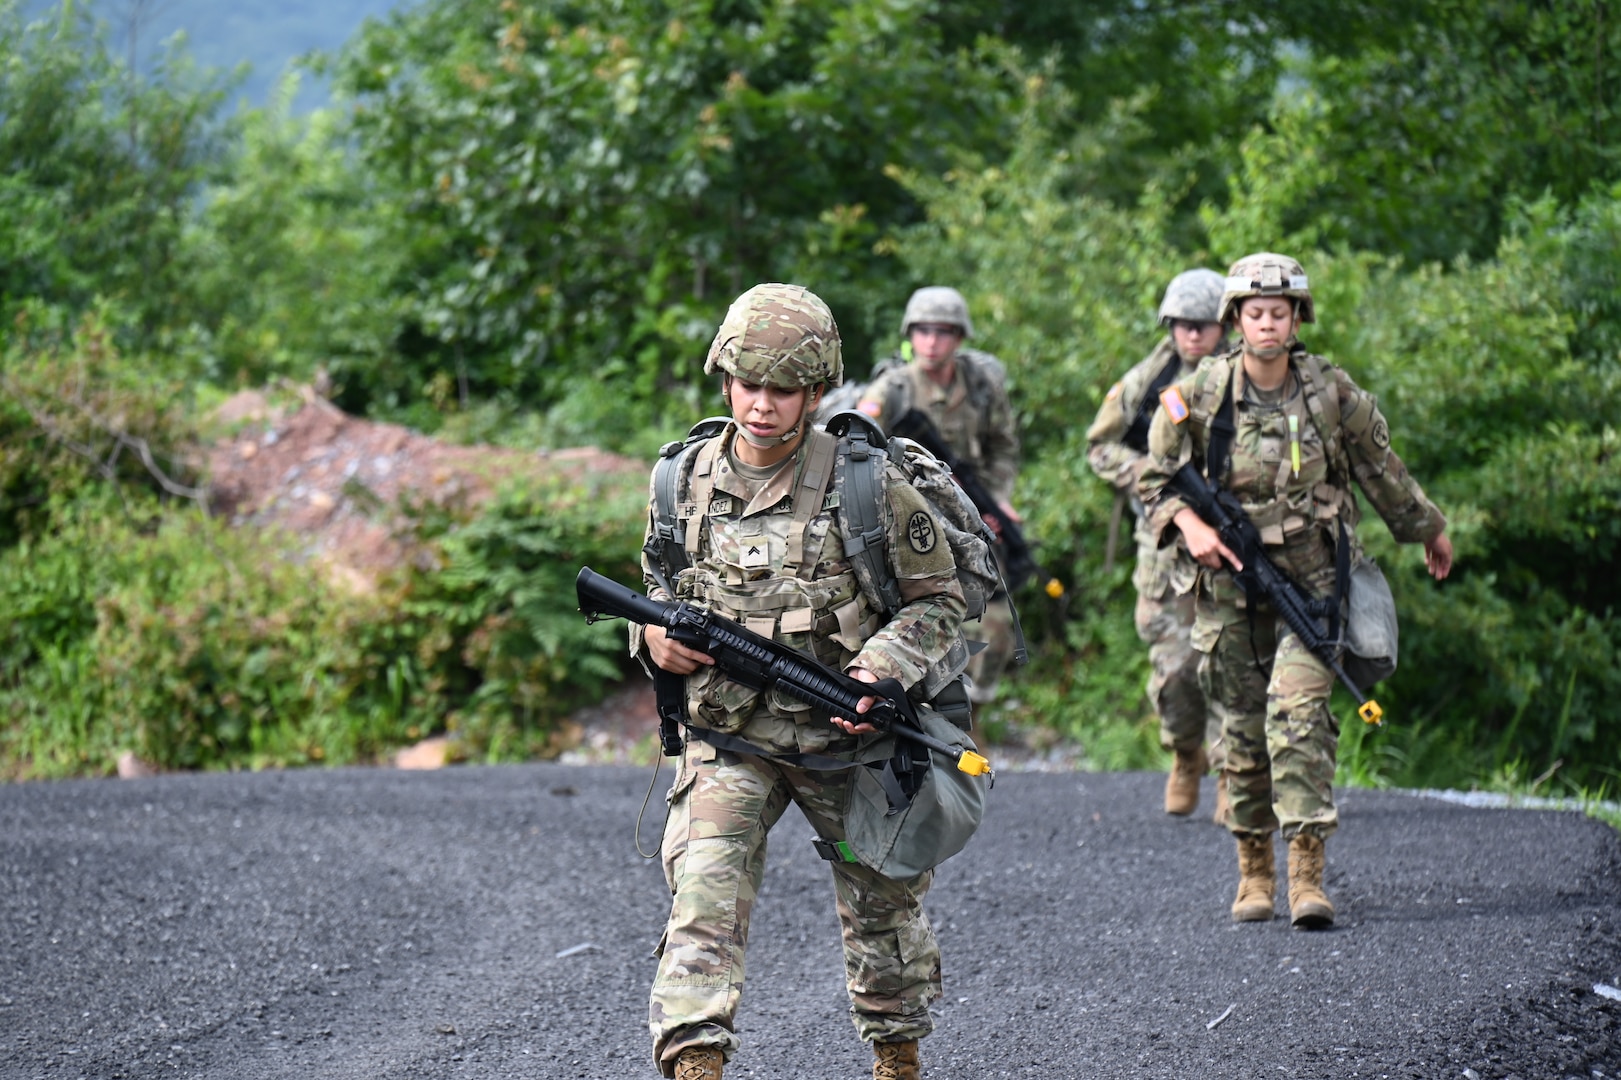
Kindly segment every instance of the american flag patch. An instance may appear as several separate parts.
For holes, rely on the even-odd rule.
[[[1162,407],[1170,417],[1173,423],[1179,424],[1187,419],[1189,415],[1189,410],[1177,386],[1173,385],[1163,390],[1160,397]]]

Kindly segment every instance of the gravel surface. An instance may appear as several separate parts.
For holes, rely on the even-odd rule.
[[[418,773],[356,769],[0,786],[0,1077],[437,1078],[441,1077],[652,1078],[644,1008],[667,897],[657,865],[638,858],[630,835],[650,770],[621,766],[530,765]],[[1321,934],[1227,920],[1237,866],[1229,837],[1205,819],[1171,820],[1158,811],[1162,778],[1151,774],[1004,773],[980,837],[940,871],[928,903],[945,951],[946,993],[923,1057],[929,1077],[1621,1077],[1621,1003],[1601,991],[1621,984],[1621,836],[1578,813],[1474,808],[1396,793],[1344,792],[1342,832],[1329,843],[1328,885],[1341,921]],[[793,813],[779,827],[755,922],[733,1077],[855,1078],[870,1075],[869,1056],[848,1024],[830,882]],[[662,806],[656,793],[645,834],[655,835]]]

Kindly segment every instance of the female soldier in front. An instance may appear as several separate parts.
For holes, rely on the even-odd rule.
[[[1270,561],[1317,599],[1336,594],[1336,546],[1347,542],[1352,567],[1362,557],[1354,530],[1359,511],[1351,485],[1354,478],[1398,541],[1423,543],[1429,573],[1446,578],[1453,558],[1445,520],[1390,447],[1389,429],[1372,396],[1359,389],[1345,372],[1310,354],[1294,337],[1299,324],[1315,321],[1305,270],[1293,258],[1262,252],[1238,261],[1228,272],[1218,318],[1236,329],[1241,344],[1165,390],[1149,436],[1149,460],[1139,484],[1152,531],[1166,544],[1173,523],[1200,567],[1193,635],[1209,708],[1222,720],[1232,832],[1236,836],[1241,878],[1232,913],[1235,922],[1272,919],[1275,884],[1272,833],[1280,828],[1289,845],[1289,904],[1293,925],[1310,929],[1331,925],[1335,909],[1323,889],[1323,843],[1338,825],[1332,792],[1339,725],[1327,706],[1335,676],[1296,637],[1263,599],[1245,598],[1231,572],[1242,565],[1210,526],[1167,484],[1188,456],[1211,483],[1233,493],[1259,531]],[[1234,428],[1212,442],[1227,413]]]

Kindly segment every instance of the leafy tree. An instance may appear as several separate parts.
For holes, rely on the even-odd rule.
[[[906,218],[913,204],[882,171],[891,161],[939,168],[949,145],[995,145],[1002,90],[998,72],[943,48],[926,3],[874,0],[831,7],[795,3],[632,0],[586,6],[555,0],[474,3],[434,2],[368,26],[337,62],[338,87],[354,99],[354,131],[363,167],[400,188],[402,209],[423,241],[414,265],[411,309],[422,333],[406,354],[421,376],[443,369],[477,393],[505,390],[542,407],[599,380],[613,380],[603,407],[655,402],[674,390],[689,412],[697,405],[686,391],[721,308],[740,290],[763,278],[825,276],[851,293],[872,287],[887,260],[870,252],[873,225]],[[857,323],[846,328],[857,356],[869,329]]]
[[[0,316],[9,318],[26,299],[85,310],[98,296],[116,301],[129,312],[128,331],[147,344],[185,322],[189,279],[180,241],[200,186],[212,176],[229,131],[216,115],[230,80],[194,72],[178,42],[159,58],[150,77],[135,77],[108,51],[105,31],[68,3],[51,19],[25,23],[16,0],[0,2],[0,51],[8,58],[0,77],[0,242],[7,244],[7,258],[0,266]]]

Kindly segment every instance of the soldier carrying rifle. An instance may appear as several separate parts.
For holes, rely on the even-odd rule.
[[[710,348],[705,371],[720,374],[731,420],[684,457],[675,495],[680,519],[664,539],[685,555],[675,576],[650,553],[661,550],[656,470],[643,578],[653,600],[689,600],[868,685],[892,678],[907,690],[916,687],[950,655],[966,659],[959,628],[968,604],[941,521],[899,468],[887,463],[877,492],[884,552],[899,606],[886,612],[860,581],[842,527],[853,492],[833,482],[838,440],[808,423],[820,398],[843,378],[841,343],[832,314],[819,298],[798,285],[767,284],[750,289],[732,304]],[[744,944],[764,868],[767,832],[793,802],[832,849],[844,840],[848,789],[862,769],[831,771],[804,764],[825,758],[857,758],[880,737],[862,717],[879,699],[862,697],[855,712],[830,720],[793,695],[729,679],[706,652],[680,644],[660,625],[632,626],[631,649],[648,664],[685,677],[687,740],[670,800],[661,858],[673,899],[649,1006],[654,1055],[663,1075],[681,1080],[716,1080],[739,1045],[734,1023],[744,979]],[[858,862],[832,861],[852,1017],[860,1037],[874,1046],[874,1078],[912,1080],[920,1076],[917,1041],[933,1029],[928,1006],[941,995],[940,950],[922,905],[933,871],[889,878]]]
[[[1164,390],[1149,435],[1149,458],[1139,485],[1151,533],[1162,546],[1174,543],[1173,523],[1199,566],[1192,645],[1205,656],[1200,669],[1209,707],[1222,721],[1231,832],[1236,836],[1241,879],[1231,913],[1235,921],[1265,921],[1274,917],[1275,876],[1272,834],[1279,829],[1288,843],[1289,909],[1295,927],[1318,928],[1332,924],[1336,911],[1323,889],[1324,843],[1339,824],[1332,791],[1339,727],[1328,706],[1336,671],[1292,627],[1243,572],[1246,560],[1196,510],[1175,478],[1190,455],[1193,468],[1247,518],[1260,553],[1308,599],[1308,615],[1338,621],[1348,579],[1365,559],[1354,531],[1359,512],[1352,484],[1359,486],[1399,542],[1423,543],[1428,570],[1437,580],[1448,576],[1453,554],[1444,516],[1423,492],[1392,448],[1390,430],[1374,399],[1341,370],[1307,351],[1294,336],[1300,324],[1315,321],[1306,271],[1292,258],[1262,252],[1239,260],[1228,272],[1217,318],[1238,333],[1240,348],[1213,358]]]

